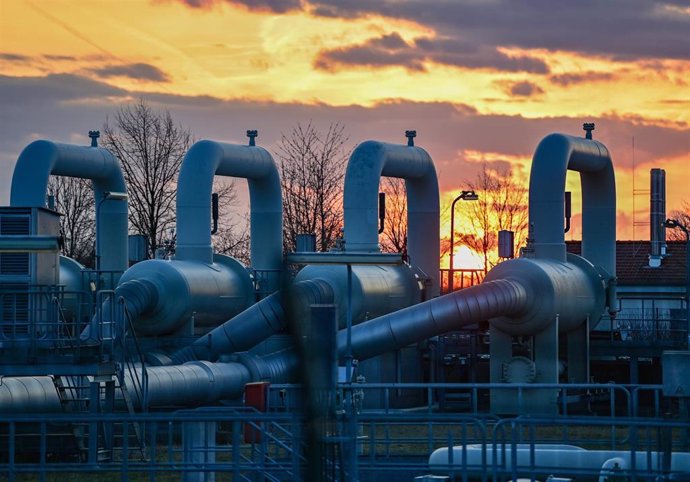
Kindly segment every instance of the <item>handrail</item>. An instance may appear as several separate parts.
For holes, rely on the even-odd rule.
[[[145,413],[148,409],[148,374],[144,360],[144,356],[135,333],[131,317],[124,302],[124,298],[120,297],[117,301],[118,305],[118,329],[116,338],[120,340],[123,360],[122,369],[126,368],[135,391],[140,405],[140,409]],[[127,340],[128,335],[134,343],[136,357],[130,356]],[[126,382],[123,371],[120,372],[120,383],[124,385]],[[139,360],[139,367],[137,367],[134,360]]]

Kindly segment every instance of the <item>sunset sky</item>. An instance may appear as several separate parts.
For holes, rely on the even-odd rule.
[[[422,0],[0,0],[0,204],[7,203],[12,168],[21,148],[36,138],[85,144],[87,130],[99,128],[119,105],[141,98],[168,110],[197,137],[245,143],[245,129],[259,129],[258,143],[269,149],[299,121],[325,126],[332,122],[342,122],[353,146],[367,138],[402,143],[404,129],[418,130],[417,145],[427,149],[437,165],[445,204],[485,163],[509,164],[526,180],[533,150],[544,135],[556,131],[582,136],[581,123],[592,120],[598,124],[593,136],[607,145],[614,159],[618,189],[618,239],[635,238],[647,238],[649,169],[656,166],[667,169],[667,210],[678,209],[690,196],[690,5],[687,1],[613,0],[604,1]],[[573,174],[568,183],[575,189],[578,179]]]

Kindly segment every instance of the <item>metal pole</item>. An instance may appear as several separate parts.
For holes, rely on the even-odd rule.
[[[450,235],[450,245],[449,268],[448,292],[452,292],[454,287],[454,269],[453,265],[454,261],[454,227],[455,207],[457,202],[463,197],[464,193],[462,193],[453,200],[451,208]]]
[[[687,336],[687,348],[690,349],[690,231],[687,227],[683,227],[686,237],[686,266],[685,289],[686,314]]]
[[[346,383],[350,384],[352,376],[353,361],[352,348],[352,273],[352,265],[347,262],[347,297],[346,326],[347,330],[346,375]]]

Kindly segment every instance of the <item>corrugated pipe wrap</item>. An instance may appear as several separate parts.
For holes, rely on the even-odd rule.
[[[352,328],[351,337],[352,355],[356,358],[362,360],[407,346],[421,340],[460,328],[465,325],[492,318],[500,315],[517,314],[524,312],[528,307],[529,302],[526,291],[522,284],[514,280],[495,280],[465,289],[374,319],[362,323]],[[338,334],[338,343],[339,355],[342,359],[347,353],[347,330],[341,330]]]

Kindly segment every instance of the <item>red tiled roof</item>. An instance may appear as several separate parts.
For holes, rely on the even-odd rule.
[[[649,256],[651,243],[647,241],[616,241],[616,262],[618,285],[662,285],[671,286],[675,285],[684,286],[686,282],[686,241],[667,241],[667,255],[662,259],[660,268],[649,268]],[[581,241],[567,241],[567,251],[576,254],[581,254]]]

